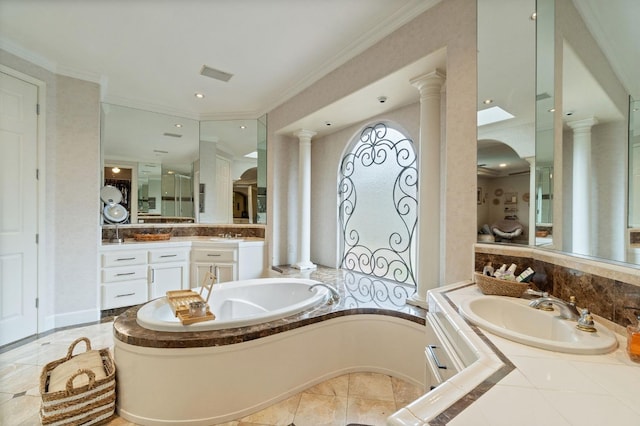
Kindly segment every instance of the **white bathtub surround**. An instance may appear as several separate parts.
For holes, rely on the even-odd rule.
[[[591,183],[593,171],[591,165],[591,128],[598,123],[597,119],[593,117],[587,119],[569,122],[566,124],[573,129],[573,158],[572,201],[573,211],[581,213],[577,215],[574,215],[572,225],[572,251],[579,254],[588,255],[592,254],[591,239],[592,230],[591,223],[591,202],[592,198],[591,193]]]
[[[298,191],[298,245],[297,256],[298,260],[294,265],[295,268],[303,270],[310,269],[315,269],[316,265],[311,262],[310,257],[311,231],[311,138],[318,133],[312,131],[301,129],[293,134],[299,139]]]
[[[119,377],[118,411],[120,416],[137,424],[152,425],[175,423],[186,425],[209,425],[236,419],[294,395],[304,389],[334,377],[353,372],[364,371],[387,374],[424,387],[425,369],[422,354],[425,343],[424,327],[412,321],[381,315],[352,315],[335,318],[274,335],[237,344],[197,348],[169,349],[134,346],[115,340],[115,355]],[[204,396],[207,403],[193,404]]]
[[[137,322],[141,327],[157,331],[182,332],[193,332],[209,330],[218,330],[237,327],[244,327],[283,318],[301,312],[314,306],[322,304],[327,300],[328,290],[321,286],[310,289],[320,281],[291,278],[265,278],[217,284],[213,288],[209,300],[210,310],[215,316],[215,320],[199,322],[186,326],[174,315],[166,296],[156,299],[146,304],[139,309],[137,315]]]
[[[441,247],[441,166],[441,108],[442,88],[445,81],[445,74],[438,69],[410,80],[410,83],[420,91],[420,130],[419,153],[419,175],[420,179],[418,199],[420,215],[420,220],[418,224],[418,257],[420,261],[417,267],[417,292],[406,302],[417,306],[426,307],[426,297],[428,289],[437,287],[442,282],[440,270],[442,252]]]

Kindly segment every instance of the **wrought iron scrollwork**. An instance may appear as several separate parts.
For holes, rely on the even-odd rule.
[[[415,249],[414,236],[417,225],[417,196],[418,176],[415,151],[413,142],[394,129],[389,129],[383,122],[363,129],[352,151],[343,157],[340,167],[340,179],[338,189],[340,198],[339,215],[342,236],[341,247],[342,258],[341,267],[369,275],[415,285],[414,266]],[[374,232],[370,229],[357,229],[358,224],[352,221],[358,205],[358,193],[354,179],[356,173],[376,173],[375,167],[382,167],[383,163],[386,168],[391,164],[397,172],[393,186],[393,194],[385,194],[376,201],[393,203],[393,208],[402,225],[393,229],[386,229],[382,220],[376,232],[388,232],[385,247],[368,247],[362,241],[361,235],[365,232]]]

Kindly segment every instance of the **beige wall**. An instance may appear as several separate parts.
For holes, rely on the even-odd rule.
[[[44,156],[41,187],[44,192],[44,205],[39,207],[40,213],[44,215],[44,229],[40,229],[45,255],[40,259],[42,276],[39,291],[41,309],[39,315],[40,331],[99,319],[97,284],[97,244],[99,240],[99,159],[100,153],[99,130],[99,110],[100,90],[97,84],[58,75],[6,52],[0,49],[0,64],[44,82],[46,86],[46,101],[43,109],[45,117],[45,149],[38,156]]]
[[[447,50],[447,74],[442,168],[443,198],[442,202],[443,232],[441,256],[443,276],[441,280],[443,284],[470,278],[473,265],[473,246],[476,236],[475,210],[476,198],[476,0],[447,0],[438,4],[361,54],[352,59],[268,114],[269,186],[269,207],[270,262],[275,265],[295,262],[296,246],[296,217],[297,139],[275,133],[281,128],[442,48]],[[312,261],[331,259],[335,244],[320,248],[314,245]],[[322,164],[325,159],[314,158],[312,153],[312,170],[317,161]],[[437,253],[424,253],[419,256],[437,256]],[[312,229],[320,225],[312,220]],[[329,183],[335,187],[335,177]]]

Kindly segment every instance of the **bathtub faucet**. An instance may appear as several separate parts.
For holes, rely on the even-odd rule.
[[[339,295],[336,289],[324,283],[318,283],[309,287],[309,291],[312,291],[312,289],[319,286],[327,288],[331,294],[331,296],[328,302],[328,304],[332,304],[338,302],[339,300]]]

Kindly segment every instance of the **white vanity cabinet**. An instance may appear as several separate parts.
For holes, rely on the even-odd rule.
[[[102,252],[101,257],[101,310],[110,309],[125,306],[130,306],[146,302],[148,300],[147,277],[147,252],[143,250],[130,251],[128,250],[117,250],[119,251]]]
[[[191,287],[199,287],[202,283],[203,278],[206,272],[217,273],[217,282],[224,282],[236,280],[238,275],[238,251],[237,247],[213,247],[199,246],[192,249],[191,272]]]
[[[149,275],[149,299],[153,299],[164,296],[167,291],[183,289],[188,288],[189,276],[189,248],[168,248],[166,249],[157,249],[148,251]]]
[[[227,242],[194,242],[192,246],[191,259],[191,287],[200,287],[205,272],[215,273],[217,266],[218,276],[218,282],[222,282],[260,278],[264,275],[265,259],[264,241],[242,240],[231,240]]]
[[[164,296],[168,290],[188,288],[189,278],[189,263],[190,243],[136,243],[119,245],[103,245],[100,251],[100,264],[101,310],[131,306],[144,303],[151,299]]]

